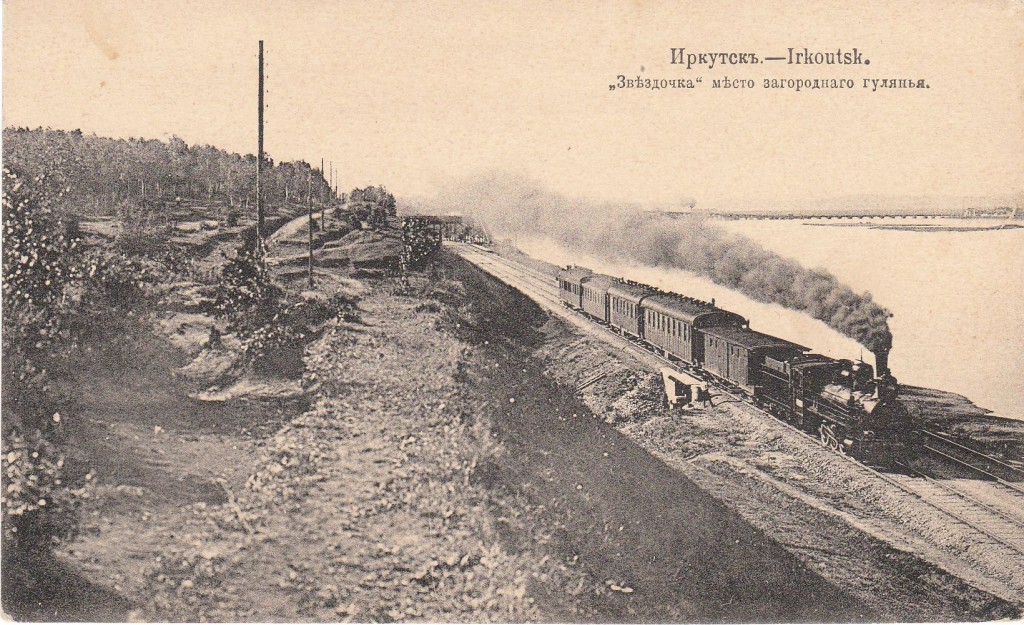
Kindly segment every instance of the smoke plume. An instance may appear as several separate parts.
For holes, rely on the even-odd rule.
[[[676,221],[655,212],[644,212],[639,205],[593,204],[567,198],[545,190],[525,179],[493,172],[452,187],[426,206],[416,206],[417,210],[448,213],[455,212],[483,219],[496,234],[545,236],[571,248],[611,262],[634,262],[654,267],[683,269],[738,291],[758,301],[778,304],[810,315],[875,352],[891,348],[892,336],[888,323],[889,313],[875,302],[869,293],[858,294],[827,271],[802,267],[799,263],[767,250],[751,240],[728,232],[697,215]]]

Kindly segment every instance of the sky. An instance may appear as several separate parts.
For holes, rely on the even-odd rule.
[[[556,192],[595,199],[674,203],[694,198],[703,206],[733,198],[811,199],[850,195],[1014,195],[1024,190],[1024,3],[1020,1],[814,2],[609,0],[604,2],[332,2],[5,0],[3,18],[3,125],[76,129],[114,137],[181,138],[244,153],[256,152],[257,40],[266,40],[266,151],[276,160],[334,161],[342,189],[382,183],[399,196],[428,195],[456,179],[493,169],[529,176]],[[791,66],[779,63],[691,69],[671,63],[671,47],[694,51],[755,52],[760,56],[785,55],[787,48],[822,50],[858,48],[871,66]],[[851,78],[855,89],[807,91],[762,89],[764,78]],[[694,90],[608,90],[619,74],[656,79],[703,78]],[[864,78],[924,78],[930,89],[871,91],[860,86]],[[755,90],[711,89],[712,79],[753,78]]]

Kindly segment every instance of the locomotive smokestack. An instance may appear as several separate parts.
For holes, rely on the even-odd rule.
[[[888,366],[889,349],[879,349],[875,351],[876,369],[875,373],[876,377],[881,377],[890,373]]]

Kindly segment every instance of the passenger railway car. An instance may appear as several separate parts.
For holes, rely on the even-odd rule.
[[[647,296],[657,291],[652,287],[631,281],[615,280],[608,289],[609,307],[609,316],[608,321],[612,327],[627,335],[642,338],[643,334],[643,317],[641,313],[641,303]]]
[[[575,309],[582,309],[582,281],[593,274],[592,270],[581,267],[570,266],[559,271],[557,275],[557,279],[559,286],[559,296],[561,301],[565,304]]]
[[[659,292],[645,298],[643,302],[644,320],[644,339],[667,356],[678,359],[689,365],[695,365],[704,361],[705,348],[701,329],[717,326],[732,327],[743,327],[747,321],[740,315],[718,308],[711,303],[672,293]]]
[[[753,396],[761,380],[761,371],[765,357],[771,356],[780,359],[787,359],[809,351],[807,348],[773,336],[754,331],[746,327],[719,326],[703,329],[704,353],[703,366],[705,370],[739,387]]]
[[[609,301],[608,290],[614,282],[613,277],[596,273],[586,278],[582,281],[582,309],[585,313],[606,323],[609,321]]]

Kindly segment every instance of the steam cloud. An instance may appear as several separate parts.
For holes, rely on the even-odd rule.
[[[450,188],[427,206],[417,206],[417,210],[446,213],[454,211],[482,218],[495,233],[548,236],[569,248],[612,262],[631,261],[654,267],[666,267],[686,270],[738,291],[758,301],[778,304],[810,315],[875,352],[892,348],[892,335],[888,323],[889,313],[875,302],[869,293],[857,294],[827,271],[805,268],[798,263],[767,250],[747,238],[729,233],[698,216],[681,220],[670,220],[657,213],[643,212],[639,206],[589,204],[546,191],[526,179],[493,172]]]

